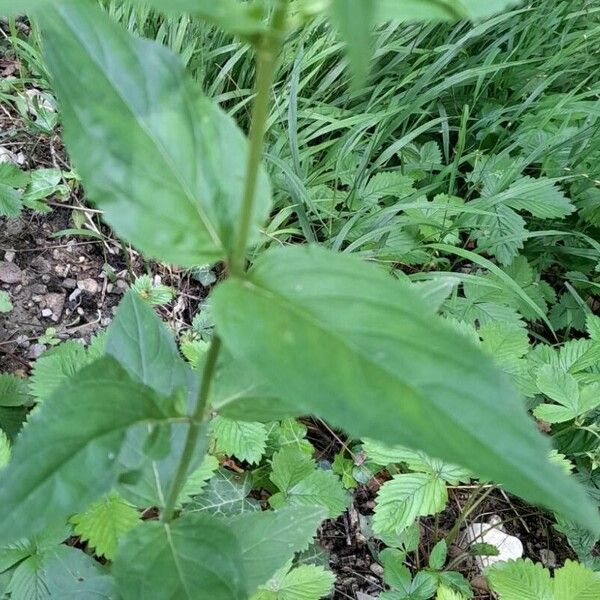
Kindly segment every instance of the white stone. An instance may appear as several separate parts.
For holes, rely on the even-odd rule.
[[[463,534],[463,540],[468,545],[484,543],[495,546],[500,553],[496,556],[476,556],[475,559],[478,566],[482,571],[491,565],[499,562],[517,559],[522,557],[524,552],[523,544],[519,538],[509,535],[502,529],[500,516],[492,515],[488,522],[474,522],[466,528]]]

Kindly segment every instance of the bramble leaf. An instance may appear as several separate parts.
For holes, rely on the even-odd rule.
[[[422,473],[408,473],[394,476],[392,480],[383,484],[377,496],[375,513],[373,519],[373,528],[375,532],[381,534],[400,533],[415,521],[416,517],[432,515],[437,513],[444,509],[448,499],[446,486],[444,481],[438,477]]]
[[[221,468],[210,480],[201,494],[193,498],[186,510],[190,512],[207,512],[213,514],[217,514],[229,517],[243,513],[259,511],[261,507],[257,501],[248,497],[252,487],[250,479],[247,475],[239,475]]]
[[[105,357],[86,367],[48,399],[34,412],[14,447],[11,463],[0,473],[0,500],[4,517],[0,523],[0,540],[6,542],[31,535],[81,510],[111,489],[116,482],[119,470],[118,455],[123,446],[127,430],[135,425],[143,423],[163,422],[176,413],[170,413],[166,399],[131,379],[112,357]]]
[[[69,340],[47,351],[35,361],[29,384],[31,393],[38,402],[42,402],[46,400],[62,385],[70,379],[85,366],[92,362],[88,356],[84,347],[81,343]]]
[[[308,476],[315,470],[316,466],[314,460],[308,455],[296,447],[290,446],[286,446],[274,454],[271,463],[271,467],[272,471],[270,475],[271,480],[281,492],[286,492],[292,487]]]
[[[252,464],[257,464],[265,452],[267,436],[267,429],[263,423],[238,421],[218,416],[210,422],[210,430],[215,443],[214,450],[216,454],[222,453],[248,462]]]
[[[21,406],[26,403],[28,399],[27,386],[27,382],[24,380],[16,376],[4,373],[0,373],[0,406],[7,407],[14,407]]]
[[[287,489],[272,496],[269,501],[274,508],[285,506],[315,506],[324,507],[327,511],[329,518],[334,518],[340,515],[348,506],[349,498],[337,476],[331,471],[317,469]]]
[[[95,554],[112,560],[115,556],[119,540],[141,521],[138,511],[126,502],[117,494],[113,492],[90,505],[84,512],[73,516],[70,520],[74,525],[74,532],[87,542],[89,546],[95,550]]]
[[[326,517],[326,511],[321,507],[295,506],[282,508],[276,511],[266,511],[236,516],[227,521],[237,538],[241,548],[243,565],[246,576],[247,593],[252,594],[259,585],[264,583],[296,553],[305,550],[313,539],[320,524]]]
[[[553,580],[548,570],[538,563],[532,563],[530,559],[520,560],[512,561],[495,564],[487,570],[486,576],[493,591],[497,593],[501,600],[594,600],[600,596],[600,575],[581,564],[567,560],[564,566],[555,570]]]

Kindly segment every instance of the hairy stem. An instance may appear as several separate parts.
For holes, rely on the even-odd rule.
[[[220,338],[215,335],[212,339],[202,373],[202,379],[195,408],[191,417],[184,448],[169,494],[162,516],[162,520],[167,523],[172,520],[178,497],[188,476],[188,472],[201,431],[203,422],[207,408],[211,385],[221,345]]]
[[[255,93],[249,137],[249,151],[240,222],[238,232],[233,251],[229,260],[229,268],[232,275],[237,276],[243,276],[245,269],[246,250],[252,218],[258,177],[263,153],[265,133],[269,112],[271,88],[280,51],[283,44],[288,4],[287,0],[280,0],[274,10],[271,23],[271,34],[262,38],[257,44],[256,53],[256,61],[257,69],[255,87]]]

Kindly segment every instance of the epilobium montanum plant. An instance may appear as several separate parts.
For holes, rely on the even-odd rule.
[[[348,42],[348,57],[358,82],[368,74],[371,27],[388,20],[445,20],[486,17],[514,3],[509,0],[255,0],[147,0],[159,12],[191,12],[253,45],[256,56],[256,85],[248,139],[229,116],[199,92],[176,56],[160,45],[131,36],[90,1],[0,0],[0,14],[30,11],[40,28],[46,64],[60,103],[66,147],[87,193],[116,233],[151,258],[189,268],[224,261],[228,277],[214,288],[210,300],[215,326],[206,353],[195,357],[195,370],[181,358],[169,331],[136,292],[127,293],[107,334],[91,348],[67,347],[74,363],[83,367],[67,380],[38,391],[38,400],[0,478],[0,541],[13,565],[43,551],[47,563],[59,564],[73,548],[58,546],[68,519],[82,539],[96,538],[96,552],[112,560],[110,575],[81,561],[75,597],[243,599],[257,593],[280,597],[270,588],[314,576],[319,596],[331,586],[330,575],[291,565],[293,556],[307,547],[321,521],[344,510],[344,496],[312,462],[280,452],[273,459],[271,511],[203,512],[190,499],[217,468],[213,457],[206,454],[209,438],[232,439],[242,432],[265,444],[258,423],[313,413],[355,437],[381,444],[398,445],[448,461],[596,532],[600,527],[597,512],[578,485],[548,459],[549,446],[536,429],[511,383],[481,350],[436,315],[442,300],[437,286],[416,286],[394,279],[381,267],[316,246],[274,248],[247,261],[271,207],[271,186],[262,159],[272,80],[287,34],[307,21],[325,14]],[[416,473],[398,477],[387,491],[402,494],[417,481],[436,487],[429,506],[404,520],[437,511],[447,482],[462,480],[456,469],[439,476],[421,458]],[[374,525],[387,534],[395,521],[383,506]],[[239,486],[241,506],[253,506],[243,485],[222,476],[222,485]],[[327,501],[315,502],[307,489],[330,487]],[[110,513],[113,530],[100,536],[94,526]],[[252,446],[238,450],[246,461],[256,460]],[[141,525],[133,505],[151,510]],[[7,380],[16,396],[19,382]]]

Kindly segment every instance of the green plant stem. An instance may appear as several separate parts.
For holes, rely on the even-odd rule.
[[[451,530],[446,537],[446,541],[449,547],[453,543],[462,525],[470,514],[483,502],[495,488],[495,486],[491,486],[481,493],[486,484],[480,484],[476,491],[472,495],[464,508],[454,524]]]
[[[232,254],[229,260],[229,268],[232,275],[240,277],[245,273],[246,263],[246,252],[255,199],[258,176],[262,159],[264,144],[264,140],[269,111],[271,88],[280,52],[284,38],[288,4],[288,0],[279,0],[273,12],[270,35],[262,38],[258,43],[256,49],[256,60],[257,70],[255,88],[255,93],[249,137],[249,151],[239,229]]]
[[[187,478],[188,472],[201,431],[203,422],[207,408],[211,385],[221,345],[220,338],[215,335],[212,339],[202,373],[202,379],[194,411],[191,416],[185,444],[162,516],[163,522],[167,523],[171,521],[173,517],[178,497]]]
[[[246,249],[252,217],[257,181],[262,158],[266,125],[269,113],[269,106],[271,87],[279,55],[284,38],[288,4],[288,0],[279,0],[273,12],[270,33],[257,42],[256,51],[257,72],[256,81],[256,90],[250,130],[249,153],[244,190],[240,224],[234,250],[229,259],[230,273],[236,276],[244,276],[246,269]],[[202,374],[202,379],[194,411],[190,419],[190,423],[184,447],[162,516],[163,522],[169,523],[173,518],[178,497],[185,483],[206,414],[210,390],[221,346],[221,340],[215,335],[212,340]]]

